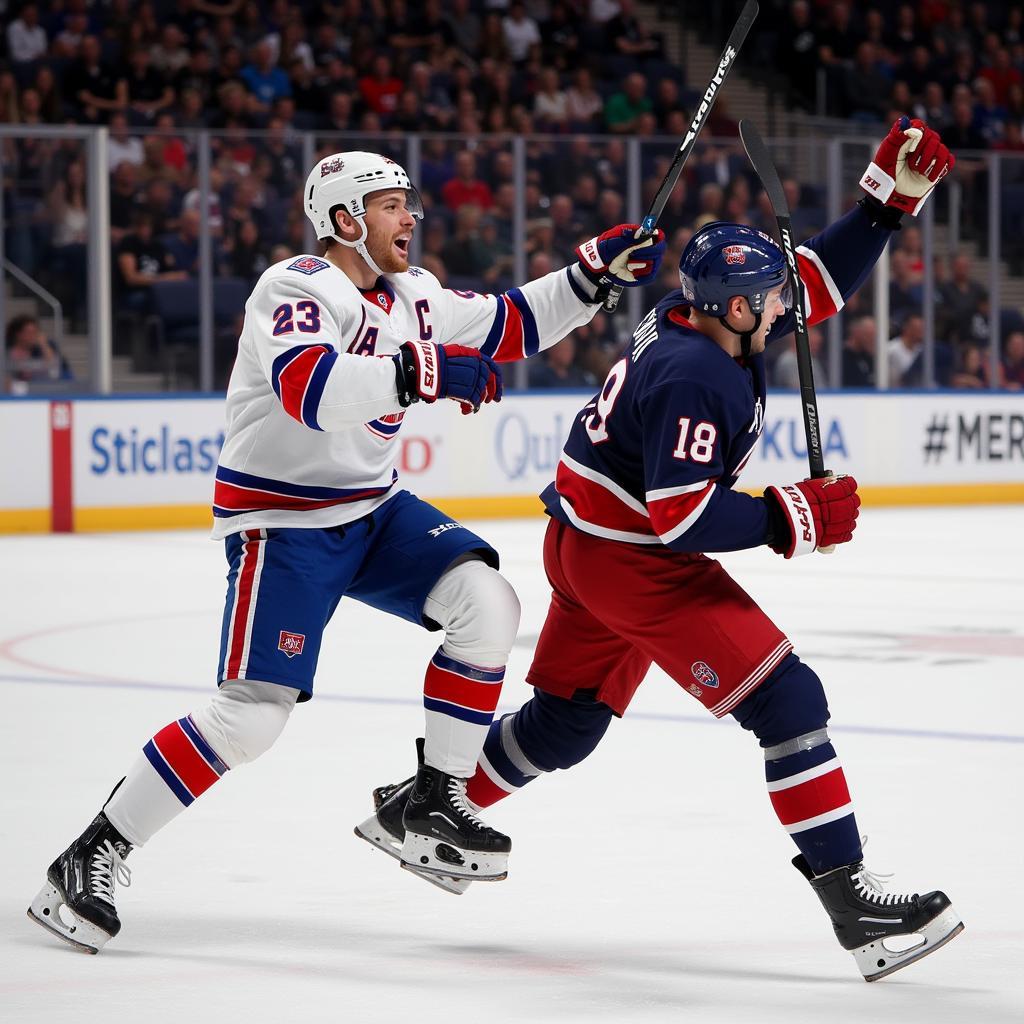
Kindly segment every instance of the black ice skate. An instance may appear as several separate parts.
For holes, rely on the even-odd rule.
[[[920,895],[898,895],[885,892],[878,877],[865,870],[862,862],[840,867],[820,876],[814,876],[803,856],[799,854],[792,862],[810,883],[832,921],[835,933],[841,945],[852,953],[866,981],[876,981],[932,953],[960,933],[964,926],[944,893],[935,891]]]
[[[379,787],[373,791],[375,813],[355,828],[355,834],[375,847],[400,861],[406,834],[403,819],[405,808],[416,777],[401,783]],[[451,894],[463,894],[471,883],[469,879],[427,873],[409,865],[410,872]]]
[[[121,928],[114,900],[115,882],[129,887],[131,872],[124,862],[132,847],[117,831],[101,811],[79,838],[51,864],[47,872],[47,880],[27,911],[29,917],[80,951],[95,955]]]
[[[420,766],[407,799],[403,820],[405,835],[400,857],[403,868],[422,873],[468,879],[497,881],[507,878],[507,861],[511,846],[510,838],[487,826],[472,813],[465,798],[466,780],[449,775],[424,763],[422,742],[418,742]]]

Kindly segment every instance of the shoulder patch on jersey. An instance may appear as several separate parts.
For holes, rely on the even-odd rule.
[[[327,261],[311,256],[306,256],[298,259],[291,263],[286,269],[295,270],[306,275],[310,275],[325,269],[330,265]]]
[[[422,276],[423,272],[421,268],[414,266],[410,266],[407,271],[407,273],[415,277]]]

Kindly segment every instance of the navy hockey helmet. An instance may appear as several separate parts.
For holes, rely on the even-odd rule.
[[[756,229],[733,222],[717,221],[706,224],[693,235],[682,254],[679,269],[682,291],[687,301],[698,310],[721,319],[725,315],[728,301],[731,297],[740,295],[746,298],[759,323],[768,291],[785,285],[781,298],[787,310],[791,309],[791,289],[787,283],[787,267],[782,249],[770,236]]]

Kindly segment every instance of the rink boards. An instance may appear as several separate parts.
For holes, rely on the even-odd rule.
[[[209,524],[214,472],[224,432],[223,396],[22,399],[0,400],[0,532],[47,532],[195,527]],[[1024,501],[1024,395],[1007,392],[840,392],[820,395],[821,435],[827,468],[856,475],[866,502],[877,504],[935,504]],[[537,494],[551,481],[569,425],[591,396],[579,391],[509,396],[475,416],[463,418],[455,402],[412,408],[399,434],[380,443],[395,446],[399,484],[435,502],[454,517],[502,517],[541,514]],[[800,479],[808,473],[799,395],[772,395],[761,438],[742,476],[743,488],[758,493],[767,484]],[[296,467],[295,482],[303,482],[300,467]]]

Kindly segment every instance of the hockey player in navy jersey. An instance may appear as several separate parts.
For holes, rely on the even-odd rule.
[[[155,733],[87,830],[51,865],[29,916],[82,950],[94,953],[120,929],[114,887],[131,879],[125,859],[230,770],[255,759],[275,742],[296,703],[310,699],[323,630],[343,595],[444,634],[423,681],[426,728],[417,773],[405,791],[404,814],[392,830],[366,838],[435,883],[458,892],[467,878],[504,879],[511,840],[477,819],[464,796],[496,705],[520,615],[516,594],[498,571],[498,555],[485,541],[397,485],[396,457],[404,413],[411,403],[453,399],[468,413],[502,396],[499,363],[531,356],[591,319],[609,283],[635,287],[657,273],[665,241],[635,242],[636,225],[618,225],[586,244],[584,261],[497,296],[448,291],[427,271],[409,265],[409,243],[423,210],[419,195],[400,165],[376,154],[354,152],[329,155],[313,166],[302,197],[306,211],[327,251],[283,261],[265,271],[250,296],[227,396],[227,433],[216,474],[213,536],[224,540],[229,568],[216,690],[211,701]]]
[[[798,658],[784,633],[707,553],[767,546],[787,559],[852,540],[860,503],[854,477],[807,479],[751,496],[733,489],[762,432],[766,398],[764,348],[793,329],[784,253],[768,235],[736,223],[708,223],[694,235],[680,258],[681,289],[668,295],[641,321],[623,358],[610,371],[600,391],[575,419],[553,483],[542,496],[551,518],[544,543],[544,564],[554,594],[527,678],[536,693],[520,710],[492,724],[467,795],[474,808],[488,807],[544,773],[578,764],[594,750],[614,717],[622,716],[653,662],[718,718],[729,713],[761,742],[771,803],[800,851],[794,863],[821,899],[842,945],[853,952],[866,980],[875,980],[935,950],[963,927],[943,893],[888,895],[862,863],[862,843],[844,773],[826,729],[830,711],[818,676]],[[895,123],[860,182],[867,195],[848,213],[797,250],[810,324],[824,321],[861,286],[904,214],[916,214],[935,184],[955,163],[938,135],[919,121]],[[375,793],[376,818],[393,821],[400,812],[403,790],[385,787]],[[911,933],[917,943],[894,953],[882,940]]]

